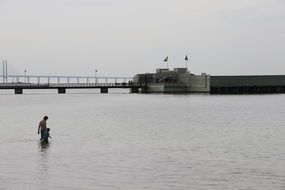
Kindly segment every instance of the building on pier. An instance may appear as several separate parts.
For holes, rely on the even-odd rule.
[[[146,84],[143,92],[148,92],[169,93],[210,93],[210,76],[205,73],[200,74],[202,75],[197,75],[190,73],[187,68],[175,68],[172,70],[158,68],[160,69],[156,69],[156,73],[151,73],[139,74],[135,75],[133,81],[136,83],[142,83]]]

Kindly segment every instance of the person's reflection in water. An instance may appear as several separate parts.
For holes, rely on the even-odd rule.
[[[50,142],[42,141],[38,144],[40,144],[39,148],[40,146],[40,152],[47,152],[50,145]]]
[[[51,146],[51,144],[43,141],[39,143],[39,154],[38,165],[36,173],[36,182],[39,186],[39,188],[46,187],[48,187],[49,172],[48,171],[50,166],[49,165],[49,153]]]

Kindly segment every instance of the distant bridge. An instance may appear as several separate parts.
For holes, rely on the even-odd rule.
[[[35,76],[31,75],[27,76],[21,75],[0,75],[0,85],[0,89],[14,89],[16,94],[22,94],[24,89],[58,89],[58,93],[66,93],[66,89],[80,89],[95,88],[100,89],[100,93],[108,93],[108,88],[119,88],[124,89],[129,88],[131,93],[138,93],[140,89],[144,87],[144,84],[138,83],[133,83],[132,78],[128,77],[96,77],[74,76]]]

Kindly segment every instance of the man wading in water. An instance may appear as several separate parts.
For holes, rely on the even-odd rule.
[[[47,116],[44,116],[43,120],[40,121],[38,128],[38,135],[40,131],[41,133],[41,139],[39,140],[43,140],[44,138],[44,134],[47,128],[47,123],[45,122],[49,119],[48,118]]]

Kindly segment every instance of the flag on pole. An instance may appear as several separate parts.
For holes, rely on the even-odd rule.
[[[185,59],[187,62],[188,60],[188,56],[186,54]]]
[[[164,60],[164,62],[167,62],[168,60],[168,55]]]

